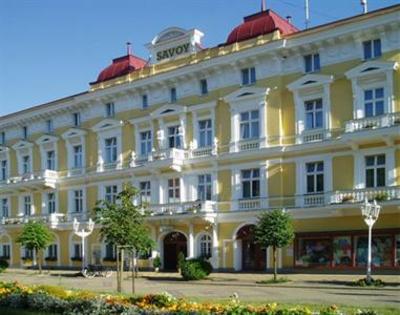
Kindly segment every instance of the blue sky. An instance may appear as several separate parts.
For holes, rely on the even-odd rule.
[[[197,28],[205,33],[204,43],[207,48],[224,42],[231,29],[240,23],[244,16],[257,12],[260,8],[260,0],[76,0],[0,0],[0,116],[9,113],[87,90],[89,82],[94,81],[100,71],[110,63],[111,59],[126,54],[125,42],[132,41],[134,53],[147,59],[148,53],[144,45],[150,41],[157,33],[170,26],[179,26],[185,28]],[[311,10],[311,27],[338,19],[362,13],[360,0],[310,0]],[[291,15],[296,26],[304,28],[304,0],[266,0],[267,6],[284,17]],[[368,0],[370,11],[375,9],[400,3],[400,0]]]

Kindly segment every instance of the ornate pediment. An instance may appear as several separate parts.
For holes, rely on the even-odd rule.
[[[319,86],[326,84],[330,84],[333,80],[333,76],[331,75],[306,74],[308,75],[306,75],[291,83],[287,85],[287,86],[290,91],[294,91],[304,89],[311,88]]]
[[[93,126],[92,129],[95,132],[99,132],[108,130],[116,128],[119,128],[123,126],[123,121],[112,119],[104,119]]]

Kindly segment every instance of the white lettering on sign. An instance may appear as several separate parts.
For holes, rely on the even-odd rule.
[[[181,54],[186,53],[190,50],[189,49],[190,44],[188,43],[174,47],[158,52],[157,53],[157,61],[163,60],[164,59],[168,59]]]

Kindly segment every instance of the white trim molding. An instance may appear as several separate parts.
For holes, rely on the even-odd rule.
[[[267,123],[266,110],[267,102],[266,98],[269,94],[270,88],[259,88],[251,86],[244,86],[226,96],[222,99],[229,104],[231,113],[231,129],[230,152],[237,152],[258,149],[266,147],[268,144],[266,140],[267,138]],[[241,140],[240,137],[240,112],[251,111],[252,110],[259,110],[259,137],[255,139]]]
[[[353,98],[354,99],[353,106],[353,119],[365,118],[364,107],[364,98],[363,91],[366,89],[371,88],[384,87],[385,98],[384,111],[386,113],[391,113],[395,111],[394,90],[393,73],[398,70],[399,66],[398,62],[374,61],[369,61],[361,64],[345,73],[346,77],[351,80],[352,84]]]
[[[287,85],[288,89],[294,94],[295,110],[295,115],[296,143],[300,144],[307,142],[323,140],[330,137],[330,132],[332,127],[331,118],[331,110],[330,85],[334,79],[332,75],[307,74],[295,81]],[[322,129],[306,129],[306,123],[305,102],[316,99],[322,99],[323,119],[323,125]]]
[[[45,170],[48,169],[47,164],[47,152],[52,151],[54,152],[54,167],[53,171],[58,169],[58,162],[57,145],[58,137],[57,137],[50,135],[42,135],[41,137],[36,140],[36,144],[38,145],[40,149],[41,163],[41,170]]]
[[[30,174],[33,173],[33,143],[27,141],[21,140],[15,144],[11,147],[16,151],[17,158],[18,170],[18,174],[22,176],[23,175],[27,175],[29,174],[24,174],[23,165],[23,160],[22,160],[24,156],[29,156],[30,162],[29,169],[30,167]]]
[[[67,152],[68,176],[78,175],[83,174],[86,166],[86,160],[85,137],[87,133],[86,131],[78,128],[71,128],[62,134],[62,138],[65,140]],[[80,169],[76,167],[74,161],[74,147],[80,145],[82,148],[82,154],[81,161],[82,165]]]

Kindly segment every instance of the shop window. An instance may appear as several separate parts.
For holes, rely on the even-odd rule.
[[[300,266],[306,267],[316,265],[327,266],[331,263],[332,243],[331,238],[318,238],[308,239],[302,238],[304,239],[299,239],[298,246],[298,256],[296,264]]]
[[[383,236],[373,236],[372,241],[372,266],[377,267],[388,267],[392,266],[393,256],[393,239],[391,235],[387,235]],[[366,266],[367,262],[368,254],[368,236],[357,236],[356,239],[356,265],[360,267]]]
[[[395,254],[396,252],[395,264],[396,266],[400,266],[400,234],[396,236],[396,250]]]
[[[333,239],[333,253],[334,265],[337,266],[351,266],[352,264],[352,248],[351,237],[349,236],[338,236]]]

